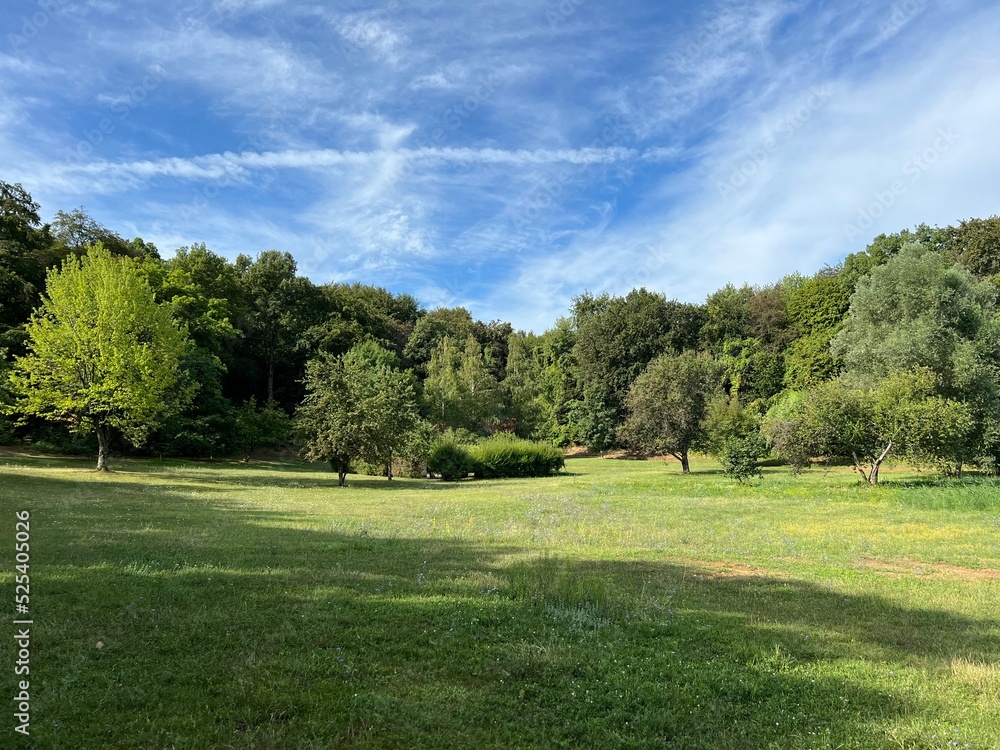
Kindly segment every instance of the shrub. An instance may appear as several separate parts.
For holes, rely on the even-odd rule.
[[[758,434],[747,434],[749,435],[731,437],[726,441],[718,455],[718,459],[726,475],[736,479],[741,483],[756,476],[760,476],[760,459],[768,453],[768,446],[762,437]]]
[[[565,459],[562,450],[550,444],[520,439],[506,434],[498,434],[480,442],[471,452],[475,463],[474,473],[477,478],[500,478],[545,476],[558,471],[564,467]]]
[[[440,474],[442,479],[446,481],[458,478],[463,478],[474,472],[475,464],[472,454],[468,448],[448,438],[442,438],[433,445],[428,455],[427,466],[428,471],[433,474]]]

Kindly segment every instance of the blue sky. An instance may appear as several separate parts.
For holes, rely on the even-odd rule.
[[[689,3],[590,0],[475,2],[440,0],[313,4],[272,0],[191,0],[174,3],[103,0],[0,1],[0,179],[25,184],[47,216],[82,205],[96,218],[122,234],[152,240],[167,257],[179,246],[201,241],[228,257],[275,248],[292,252],[313,281],[361,281],[415,294],[427,307],[465,305],[480,319],[500,318],[536,332],[546,329],[581,291],[623,293],[639,285],[694,302],[727,282],[769,283],[793,271],[808,273],[864,247],[878,232],[998,214],[1000,151],[1000,5],[970,1]]]

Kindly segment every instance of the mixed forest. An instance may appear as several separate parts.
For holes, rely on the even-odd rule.
[[[623,296],[581,292],[566,315],[541,334],[521,332],[504,320],[480,321],[464,307],[425,310],[414,297],[359,283],[318,284],[299,274],[293,253],[275,250],[229,260],[203,245],[182,246],[167,259],[150,242],[122,237],[77,208],[42,222],[39,206],[21,185],[0,183],[0,443],[98,455],[100,469],[116,454],[209,458],[248,457],[263,449],[294,448],[310,459],[326,461],[339,473],[421,474],[429,468],[444,477],[542,473],[561,467],[561,448],[580,445],[597,452],[620,448],[636,455],[673,455],[686,473],[691,452],[710,452],[737,479],[751,478],[766,459],[803,467],[817,459],[848,461],[872,485],[886,460],[903,460],[958,475],[971,468],[995,474],[1000,464],[1000,216],[880,235],[836,265],[807,276],[793,274],[766,286],[724,286],[697,305],[667,298],[654,290],[636,289]]]

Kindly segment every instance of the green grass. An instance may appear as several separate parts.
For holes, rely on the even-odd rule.
[[[797,477],[776,468],[746,487],[726,479],[710,461],[695,462],[693,476],[683,477],[675,464],[572,458],[564,475],[541,479],[443,483],[351,477],[342,490],[331,472],[293,462],[245,465],[121,460],[111,475],[92,474],[87,461],[11,455],[0,455],[4,591],[12,602],[14,510],[32,511],[32,738],[20,746],[66,748],[521,748],[1000,748],[1000,484],[991,480],[940,481],[930,474],[888,473],[885,487],[866,489],[847,469],[813,470]],[[18,747],[9,707],[0,745]],[[12,670],[3,667],[3,696],[15,694]]]

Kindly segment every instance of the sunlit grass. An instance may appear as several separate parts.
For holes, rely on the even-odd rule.
[[[698,461],[687,478],[671,463],[572,458],[564,475],[541,479],[450,483],[353,477],[340,489],[333,474],[294,461],[261,464],[119,461],[111,475],[93,474],[87,461],[11,454],[0,456],[0,498],[9,520],[23,507],[32,511],[33,733],[29,747],[541,747],[826,748],[1000,746],[1000,483],[974,476],[961,483],[903,469],[887,472],[884,487],[865,488],[847,468],[813,469],[799,476],[773,467],[747,486],[728,480],[711,461]],[[12,545],[8,544],[3,578],[12,592]]]

